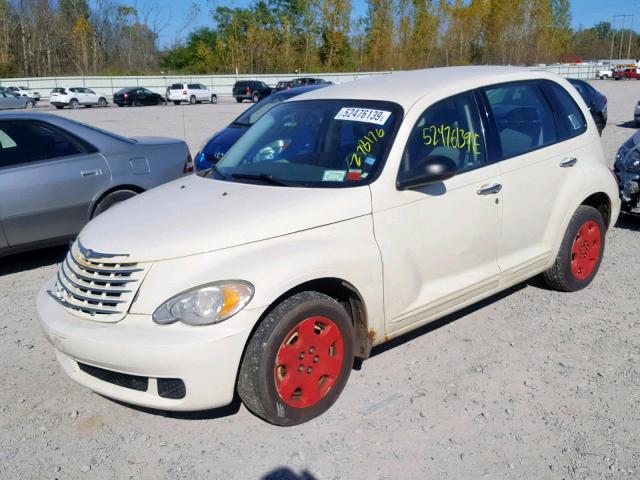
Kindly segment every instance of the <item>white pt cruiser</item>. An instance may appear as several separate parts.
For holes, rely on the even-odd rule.
[[[42,326],[65,372],[74,380],[98,393],[133,404],[170,410],[200,410],[227,405],[237,392],[248,409],[278,426],[300,424],[328,410],[344,388],[355,358],[367,359],[372,347],[541,273],[553,288],[575,292],[593,280],[602,259],[606,230],[616,222],[620,207],[617,184],[605,161],[597,129],[582,99],[567,81],[544,71],[498,67],[461,67],[399,73],[323,88],[294,98],[267,112],[229,151],[214,169],[158,187],[102,214],[84,228],[56,274],[39,292],[38,309]]]

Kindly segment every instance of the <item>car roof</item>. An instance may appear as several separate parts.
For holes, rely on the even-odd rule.
[[[340,99],[381,100],[395,102],[407,110],[420,99],[428,95],[443,95],[452,94],[488,85],[520,80],[545,78],[557,81],[560,77],[546,70],[522,67],[486,66],[467,66],[463,67],[447,67],[408,71],[378,75],[322,88],[295,98],[295,101],[318,99]]]
[[[281,96],[290,97],[301,95],[305,93],[324,88],[328,85],[309,85],[307,86],[301,86],[275,92],[270,95],[272,97],[277,97]]]

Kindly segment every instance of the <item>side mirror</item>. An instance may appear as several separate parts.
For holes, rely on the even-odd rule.
[[[450,158],[443,156],[429,156],[418,162],[417,168],[412,172],[397,180],[397,189],[402,190],[413,189],[444,181],[454,176],[457,170],[457,166]]]

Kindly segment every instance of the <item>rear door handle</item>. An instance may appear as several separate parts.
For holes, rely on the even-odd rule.
[[[565,160],[560,163],[560,167],[565,168],[573,167],[577,162],[578,161],[577,158],[573,157]]]
[[[502,188],[502,185],[498,183],[494,183],[492,184],[486,185],[481,187],[477,192],[478,195],[485,195],[496,194],[500,192]]]
[[[82,177],[98,176],[103,174],[101,169],[94,169],[92,170],[85,170],[80,172]]]

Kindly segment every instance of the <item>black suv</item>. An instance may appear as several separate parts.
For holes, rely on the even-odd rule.
[[[233,88],[233,95],[238,103],[239,103],[246,99],[252,100],[253,102],[257,102],[261,99],[271,94],[272,90],[268,85],[260,81],[237,81]]]

